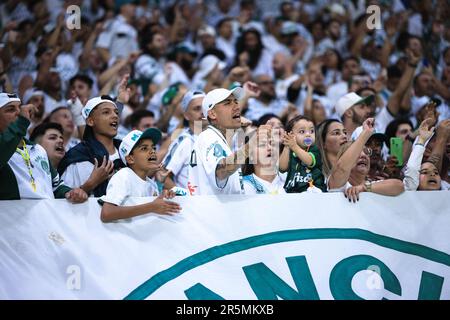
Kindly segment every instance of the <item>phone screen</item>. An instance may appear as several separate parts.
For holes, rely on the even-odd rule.
[[[393,137],[390,140],[390,153],[391,155],[396,157],[398,161],[397,166],[403,166],[403,141],[401,138]]]

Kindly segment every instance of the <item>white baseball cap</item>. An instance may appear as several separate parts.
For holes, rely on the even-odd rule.
[[[232,94],[236,97],[236,99],[240,100],[244,97],[245,93],[243,87],[237,87],[231,90],[223,88],[214,89],[207,93],[202,103],[202,109],[204,117],[206,118],[209,110],[213,109],[215,105],[225,100]]]
[[[155,145],[160,141],[162,135],[160,130],[156,128],[148,128],[143,132],[138,130],[134,130],[130,132],[123,138],[121,143],[119,147],[119,154],[125,166],[127,163],[125,158],[130,154],[134,147],[140,140],[145,139],[151,139]]]
[[[204,35],[209,35],[214,37],[216,36],[216,32],[214,28],[208,25],[203,25],[198,31],[198,36],[200,37]]]
[[[199,64],[199,68],[195,75],[195,78],[203,79],[204,78],[213,70],[216,65],[218,66],[219,70],[223,70],[226,66],[226,63],[220,60],[217,56],[213,55],[207,55],[201,59]]]
[[[0,93],[0,108],[4,107],[5,106],[9,103],[13,102],[17,102],[21,103],[21,101],[17,95],[17,94],[4,93]]]
[[[186,112],[188,108],[191,101],[197,98],[203,98],[205,97],[205,93],[203,91],[197,90],[191,90],[187,92],[186,92],[181,102],[181,107],[184,113],[185,112]]]
[[[95,97],[89,100],[83,108],[82,111],[82,117],[83,115],[84,119],[87,119],[92,111],[94,109],[100,104],[105,102],[108,103],[112,104],[114,107],[118,108],[114,101],[109,98],[108,98],[105,96],[101,96],[99,97]]]
[[[28,103],[31,98],[37,96],[43,96],[44,98],[44,92],[36,88],[30,88],[26,90],[23,97],[23,101],[25,104]]]
[[[335,106],[336,112],[338,113],[339,117],[342,117],[346,111],[350,108],[355,105],[365,103],[363,104],[368,104],[372,102],[375,96],[371,95],[364,97],[364,98],[353,92],[350,92],[340,98],[337,102]]]

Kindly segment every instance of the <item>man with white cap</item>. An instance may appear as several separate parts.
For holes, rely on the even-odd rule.
[[[209,91],[209,89],[218,83],[222,83],[224,76],[223,78],[222,70],[226,67],[226,63],[222,61],[216,56],[211,54],[212,55],[207,55],[200,60],[199,67],[198,71],[195,74],[192,81],[192,88],[195,90],[202,90]]]
[[[188,126],[170,145],[167,154],[162,162],[163,165],[168,172],[167,177],[164,182],[165,187],[169,189],[176,186],[187,189],[188,177],[188,167],[193,146],[198,136],[203,131],[203,127],[208,123],[203,119],[202,103],[205,96],[205,93],[201,91],[189,91],[182,97],[181,106],[184,114],[185,122]]]
[[[0,93],[0,148],[2,151],[0,154],[0,200],[35,199],[44,199],[65,198],[69,201],[76,203],[87,201],[87,194],[79,188],[75,189],[70,188],[64,185],[57,172],[51,165],[47,154],[44,148],[29,141],[25,138],[26,132],[36,107],[32,104],[21,106],[21,102],[16,94]]]
[[[371,114],[371,110],[369,106],[370,102],[374,99],[374,96],[368,96],[364,98],[360,96],[353,92],[350,92],[340,98],[337,102],[335,108],[336,112],[343,122],[343,124],[349,136],[351,136],[354,130],[364,122]]]
[[[203,114],[208,119],[209,124],[206,130],[201,133],[198,137],[191,154],[189,170],[188,188],[190,195],[227,194],[240,194],[244,192],[242,179],[241,166],[248,157],[248,144],[245,144],[235,152],[232,151],[232,141],[235,131],[243,126],[241,116],[241,112],[239,102],[244,96],[244,88],[237,87],[232,90],[221,88],[210,91],[203,100],[202,104]]]

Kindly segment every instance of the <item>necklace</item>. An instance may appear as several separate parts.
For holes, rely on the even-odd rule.
[[[23,152],[20,148],[16,148],[16,152],[18,152],[22,157],[28,169],[28,171],[30,175],[30,183],[34,192],[36,192],[36,183],[32,173],[32,169],[33,165],[32,165],[30,156],[26,145],[25,140],[22,140],[23,146]]]

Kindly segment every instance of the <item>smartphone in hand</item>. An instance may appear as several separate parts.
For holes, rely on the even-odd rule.
[[[391,137],[390,142],[390,152],[391,156],[395,156],[396,157],[398,161],[397,166],[403,166],[403,140],[400,138],[395,137]]]

